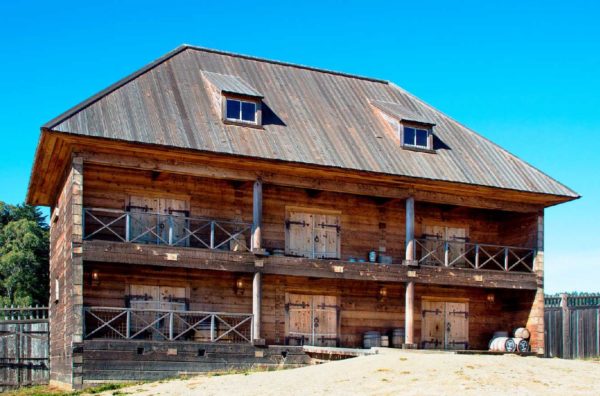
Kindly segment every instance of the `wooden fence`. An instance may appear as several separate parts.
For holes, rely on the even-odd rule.
[[[576,359],[585,358],[600,357],[600,295],[584,296],[570,296],[564,294],[559,297],[545,297],[545,357],[555,357]]]
[[[48,383],[49,377],[49,346],[48,309],[44,307],[5,307],[0,309],[0,392],[21,386],[44,384]]]

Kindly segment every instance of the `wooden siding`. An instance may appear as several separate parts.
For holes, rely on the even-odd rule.
[[[404,284],[394,283],[270,275],[264,275],[263,280],[261,332],[268,344],[283,344],[285,340],[286,293],[333,296],[337,296],[340,306],[340,345],[347,347],[361,347],[363,332],[371,330],[386,332],[395,328],[404,327]],[[148,266],[130,266],[96,263],[85,263],[85,278],[89,280],[84,290],[84,304],[92,306],[124,307],[127,284],[140,283],[190,288],[190,310],[223,311],[247,313],[252,311],[252,275],[172,268],[163,268]],[[417,284],[415,288],[415,338],[419,341],[421,333],[421,303],[424,298],[453,301],[458,298],[469,300],[469,323],[470,349],[486,349],[494,331],[503,330],[508,331],[527,323],[535,291],[495,290],[479,288],[426,285]],[[99,281],[91,283],[91,269],[99,272]],[[387,296],[384,300],[379,297],[380,287],[387,287]],[[240,279],[244,282],[244,290],[236,290],[235,282]],[[488,302],[487,297],[491,292],[496,299],[493,303]]]
[[[262,229],[263,247],[267,249],[285,249],[285,232],[286,208],[291,206],[313,210],[327,210],[341,212],[341,259],[346,260],[351,257],[366,259],[369,251],[374,249],[380,253],[391,256],[396,263],[400,263],[404,257],[405,231],[405,204],[403,199],[380,199],[351,194],[346,194],[265,184],[263,188],[263,222]],[[125,209],[130,195],[172,198],[189,201],[191,217],[205,217],[223,220],[232,220],[252,222],[252,184],[248,182],[237,182],[146,171],[121,169],[90,165],[84,167],[86,186],[84,197],[84,206],[118,209]],[[416,235],[421,236],[423,225],[447,225],[467,228],[470,240],[474,242],[498,244],[511,243],[533,247],[536,235],[536,216],[529,214],[511,214],[507,212],[416,202]]]
[[[69,386],[76,386],[81,383],[81,375],[74,369],[78,364],[74,351],[76,344],[82,341],[82,259],[81,255],[82,227],[83,161],[79,158],[73,158],[72,165],[63,180],[61,192],[51,212],[50,253],[50,305],[49,309],[50,331],[50,381],[63,383]]]

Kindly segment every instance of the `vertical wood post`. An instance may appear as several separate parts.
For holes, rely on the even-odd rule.
[[[410,281],[406,283],[405,302],[405,344],[407,348],[412,348],[414,344],[414,281]],[[406,204],[406,249],[405,260],[409,263],[415,260],[414,220],[414,197],[407,197]]]
[[[475,269],[479,269],[480,257],[479,248],[479,244],[476,244],[475,247]]]
[[[414,283],[415,282],[411,281],[406,283],[405,309],[405,343],[409,348],[413,346],[414,342]]]
[[[414,197],[408,197],[406,200],[406,246],[406,251],[405,260],[410,261],[415,260],[415,251],[414,228]]]
[[[531,333],[530,344],[531,350],[540,355],[544,354],[545,335],[544,334],[544,269],[544,212],[542,209],[535,218],[537,235],[536,238],[536,247],[533,268],[536,278],[537,288],[531,307],[527,323],[527,327]]]
[[[562,358],[571,358],[571,346],[570,323],[570,311],[568,307],[568,296],[566,293],[562,293],[561,297],[562,325]]]
[[[259,179],[255,181],[253,189],[253,218],[252,235],[251,239],[252,243],[252,251],[257,252],[261,251],[262,247],[262,237],[261,233],[262,217],[262,194],[263,196],[262,187],[262,181]]]
[[[253,315],[252,328],[252,333],[253,341],[261,339],[261,311],[262,289],[262,278],[261,273],[257,271],[254,274],[252,289],[252,311]]]

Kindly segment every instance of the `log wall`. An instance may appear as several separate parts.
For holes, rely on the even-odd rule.
[[[405,204],[403,199],[386,199],[265,184],[263,188],[263,223],[262,227],[263,247],[268,250],[285,248],[285,231],[286,207],[290,206],[316,209],[341,211],[341,258],[346,260],[350,257],[366,259],[369,251],[373,249],[392,257],[394,262],[399,263],[404,259],[405,239]],[[83,206],[125,210],[130,195],[162,196],[189,200],[191,216],[252,222],[252,182],[236,182],[146,171],[119,169],[90,165],[85,168],[86,187]],[[423,231],[423,225],[443,225],[466,228],[471,242],[535,247],[536,223],[535,216],[530,214],[512,214],[508,212],[417,202],[415,210],[416,236],[420,237]]]
[[[285,340],[285,293],[328,295],[338,296],[340,303],[340,335],[341,347],[361,347],[363,332],[371,330],[385,331],[404,326],[404,285],[397,283],[386,283],[337,279],[322,279],[264,274],[263,278],[262,309],[262,336],[268,344],[283,344]],[[252,312],[252,283],[251,274],[244,274],[176,268],[163,268],[148,266],[127,266],[85,262],[85,276],[89,284],[84,289],[84,303],[91,306],[124,306],[127,283],[134,283],[188,287],[191,310],[218,311],[248,313]],[[420,340],[421,320],[421,302],[424,296],[452,301],[458,298],[469,300],[469,323],[470,345],[472,349],[487,349],[488,343],[494,331],[501,330],[508,331],[526,324],[536,291],[493,290],[478,288],[425,285],[417,283],[415,289],[415,341]],[[379,299],[379,287],[386,287],[388,296],[384,299]],[[99,281],[91,283],[91,270],[99,271]],[[243,280],[244,290],[236,290],[235,285],[237,279]],[[487,300],[489,294],[495,295],[493,304]]]
[[[49,309],[50,331],[50,381],[77,387],[81,382],[81,374],[78,369],[77,344],[82,341],[82,259],[81,255],[82,223],[82,203],[83,163],[81,158],[73,158],[71,167],[69,167],[63,181],[61,192],[51,211],[50,251],[50,304]]]

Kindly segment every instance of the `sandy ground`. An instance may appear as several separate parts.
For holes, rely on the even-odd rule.
[[[458,355],[451,353],[382,349],[379,354],[295,369],[234,375],[193,377],[189,379],[150,383],[122,389],[124,393],[140,395],[262,395],[320,395],[324,394],[347,395],[503,395],[600,395],[600,361],[578,361],[515,356]]]

